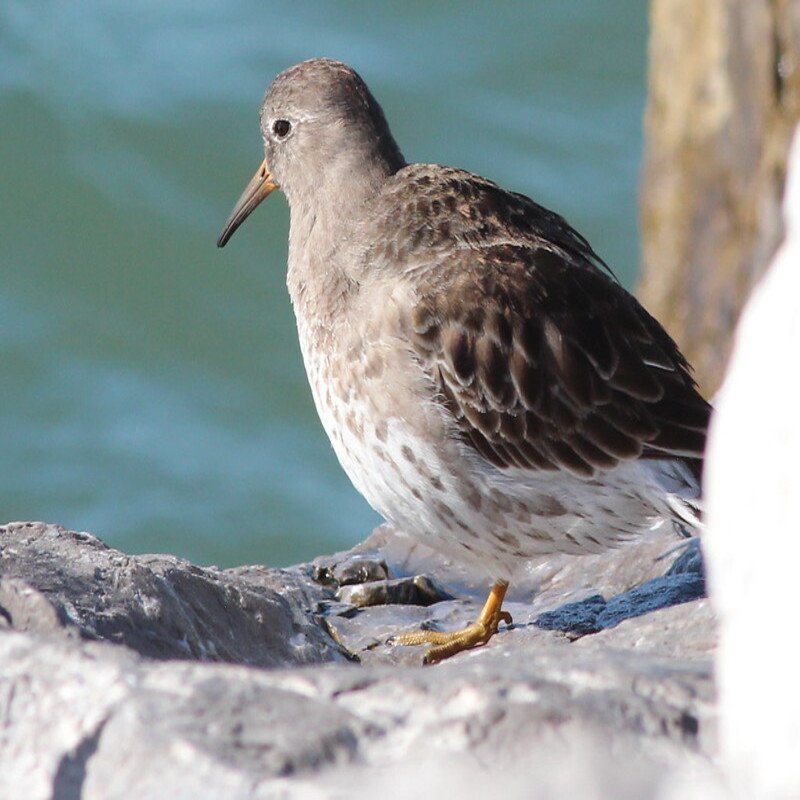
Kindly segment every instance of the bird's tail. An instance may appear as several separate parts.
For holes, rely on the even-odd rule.
[[[704,528],[703,517],[703,508],[699,475],[699,470],[694,469],[694,464],[688,464],[680,459],[659,459],[648,462],[648,466],[659,487],[664,491],[664,498],[671,513],[673,524],[683,536],[689,537],[701,534]]]

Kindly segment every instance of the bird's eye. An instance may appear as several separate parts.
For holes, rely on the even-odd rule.
[[[278,119],[273,124],[273,132],[277,138],[282,139],[288,135],[291,129],[291,123],[284,119]]]

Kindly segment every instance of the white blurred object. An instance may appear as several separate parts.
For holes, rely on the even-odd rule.
[[[708,528],[704,541],[711,595],[721,620],[721,640],[717,663],[720,709],[720,743],[724,769],[734,796],[788,800],[800,798],[800,482],[800,134],[796,132],[790,158],[784,202],[786,236],[769,269],[748,302],[737,329],[735,347],[712,422],[706,460],[705,495]]]

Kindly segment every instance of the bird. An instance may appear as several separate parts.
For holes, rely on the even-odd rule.
[[[269,86],[259,112],[265,158],[234,207],[216,244],[222,248],[249,214],[275,189],[284,191],[290,210],[287,280],[304,364],[318,415],[343,470],[372,507],[391,524],[449,558],[476,567],[493,585],[476,621],[460,631],[418,631],[393,637],[395,645],[428,645],[423,662],[431,664],[487,642],[512,616],[501,607],[510,581],[520,565],[542,555],[599,553],[639,538],[652,529],[670,523],[689,536],[701,530],[701,474],[710,407],[699,392],[688,362],[665,330],[622,285],[590,245],[562,216],[485,178],[458,168],[405,161],[379,104],[355,69],[337,60],[316,57],[281,71]]]

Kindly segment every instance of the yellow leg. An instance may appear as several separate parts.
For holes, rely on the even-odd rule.
[[[392,644],[412,646],[427,644],[433,645],[424,656],[423,663],[432,664],[452,656],[462,651],[486,643],[497,632],[500,621],[512,624],[512,616],[501,608],[508,586],[507,581],[498,581],[493,585],[485,604],[477,620],[462,630],[451,632],[421,631],[409,634],[404,634],[394,637],[390,640]]]

